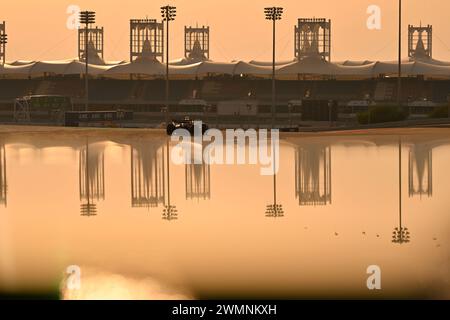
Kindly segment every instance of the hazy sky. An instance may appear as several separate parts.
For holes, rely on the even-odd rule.
[[[172,43],[171,60],[183,56],[183,29],[185,25],[208,24],[211,28],[211,58],[216,61],[245,60],[271,60],[271,27],[269,22],[264,19],[263,8],[268,5],[279,5],[285,7],[285,13],[278,29],[278,59],[291,59],[293,55],[294,26],[298,17],[323,17],[332,19],[332,59],[336,61],[350,59],[358,60],[370,59],[391,60],[396,58],[397,42],[396,43],[397,0],[319,0],[313,1],[291,0],[246,0],[173,0],[169,3],[178,7],[178,18],[172,25]],[[113,0],[7,0],[2,2],[0,20],[6,20],[9,39],[7,59],[43,60],[71,58],[77,56],[77,38],[76,31],[67,29],[66,23],[69,16],[66,12],[69,5],[77,5],[84,9],[97,11],[97,24],[105,27],[105,59],[110,60],[123,60],[129,58],[129,18],[160,18],[160,6],[166,4],[162,1],[136,0],[123,1]],[[450,3],[442,0],[404,0],[404,55],[406,55],[407,31],[407,24],[434,24],[434,57],[443,60],[450,60],[450,21],[448,17]],[[382,11],[382,29],[378,31],[367,29],[366,22],[369,16],[366,12],[369,5],[379,5]]]

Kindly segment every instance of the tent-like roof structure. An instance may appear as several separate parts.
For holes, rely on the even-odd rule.
[[[398,73],[398,65],[396,61],[348,61],[333,63],[313,57],[287,62],[280,62],[276,64],[276,72],[278,76],[285,77],[303,75],[309,75],[341,77],[373,78],[381,75],[394,76]],[[270,63],[251,61],[215,62],[207,60],[196,62],[186,60],[181,63],[171,63],[168,70],[172,76],[199,77],[209,75],[252,76],[269,77],[272,73],[272,67]],[[57,61],[16,61],[0,66],[0,77],[15,76],[38,77],[44,75],[83,75],[85,71],[85,64],[77,59],[69,59]],[[122,62],[95,64],[89,64],[89,73],[94,76],[111,77],[133,75],[143,75],[153,77],[160,77],[165,75],[166,65],[155,59],[139,59],[133,62]],[[402,72],[404,76],[416,76],[420,75],[431,77],[450,78],[450,63],[431,59],[415,58],[402,61]]]

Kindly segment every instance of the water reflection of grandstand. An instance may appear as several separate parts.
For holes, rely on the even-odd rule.
[[[148,141],[146,142],[135,143],[131,145],[131,198],[133,208],[151,207],[154,208],[164,204],[165,194],[164,172],[165,168],[164,153],[164,149],[160,146]]]
[[[408,163],[408,174],[409,196],[413,197],[417,196],[421,197],[423,196],[432,197],[433,191],[433,180],[432,147],[426,144],[414,144],[410,147]]]
[[[331,148],[328,146],[316,145],[313,144],[309,145],[299,146],[296,151],[295,160],[295,179],[296,196],[299,200],[299,206],[315,206],[331,204]]]
[[[4,144],[0,144],[0,204],[5,206],[6,208],[7,204],[7,186],[6,167],[6,151],[5,146]]]
[[[104,161],[104,153],[102,148],[98,146],[90,146],[88,140],[85,146],[80,149],[79,154],[79,186],[80,200],[82,203],[80,209],[82,216],[88,216],[88,217],[97,215],[97,202],[105,199]]]
[[[211,196],[210,183],[210,166],[203,160],[201,164],[197,164],[193,163],[185,165],[185,187],[186,199],[191,200],[209,200]]]

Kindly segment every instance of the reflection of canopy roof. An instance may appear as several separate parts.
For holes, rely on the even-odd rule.
[[[284,76],[309,75],[348,76],[371,78],[381,75],[396,75],[398,70],[397,62],[348,61],[337,63],[331,63],[321,59],[313,58],[306,58],[288,63],[277,63],[276,68],[277,75]],[[271,76],[272,70],[270,63],[237,61],[229,63],[223,62],[202,61],[188,64],[171,64],[169,68],[170,74],[174,76],[201,76],[209,74]],[[38,76],[43,74],[68,75],[85,74],[85,64],[77,60],[62,60],[60,61],[18,61],[0,66],[0,75],[11,75]],[[89,65],[89,73],[93,75],[100,75],[109,76],[137,74],[151,76],[164,76],[166,71],[166,65],[156,60],[148,59],[142,59],[134,62],[99,65]],[[450,77],[450,63],[443,62],[431,59],[414,59],[402,61],[402,71],[405,76],[411,76],[420,75],[429,76]]]

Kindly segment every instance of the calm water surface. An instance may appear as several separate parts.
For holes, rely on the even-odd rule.
[[[280,169],[276,177],[260,175],[260,167],[255,165],[175,165],[167,156],[175,145],[161,133],[55,129],[51,131],[0,133],[0,292],[56,289],[66,276],[66,267],[73,265],[81,266],[81,290],[71,291],[60,285],[63,298],[144,298],[275,297],[450,297],[450,129],[382,132],[376,135],[367,134],[311,135],[290,134],[280,137]],[[382,271],[382,291],[367,290],[367,267],[378,264]],[[266,208],[275,204],[280,208],[277,213]]]

